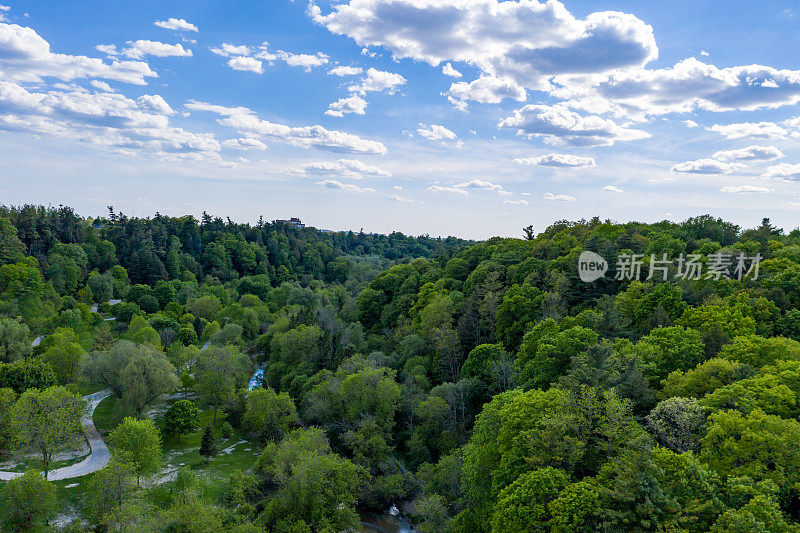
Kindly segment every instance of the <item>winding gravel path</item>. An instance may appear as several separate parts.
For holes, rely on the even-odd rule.
[[[112,393],[107,389],[82,397],[88,404],[83,418],[82,423],[91,451],[89,455],[79,463],[53,470],[48,475],[49,480],[60,480],[83,476],[94,472],[106,466],[110,459],[110,453],[106,444],[100,435],[93,422],[93,413],[98,404]],[[21,476],[21,472],[14,472],[0,471],[0,480],[6,481]]]

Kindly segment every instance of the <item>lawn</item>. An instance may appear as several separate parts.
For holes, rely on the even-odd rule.
[[[260,443],[251,439],[241,431],[234,429],[232,436],[226,439],[222,436],[220,427],[225,419],[224,413],[220,410],[217,415],[217,426],[213,429],[219,454],[208,462],[199,453],[200,442],[204,428],[213,421],[213,409],[200,410],[200,422],[198,431],[182,435],[179,442],[178,437],[166,437],[162,443],[165,464],[161,474],[154,477],[148,484],[157,484],[174,479],[175,474],[179,468],[184,466],[197,473],[198,477],[208,482],[210,489],[209,496],[216,497],[221,490],[222,483],[236,470],[246,471],[252,468],[256,458],[262,447]],[[103,400],[97,407],[94,413],[94,422],[97,428],[104,436],[120,423],[126,415],[122,402],[116,398],[110,397]],[[160,415],[176,400],[158,399],[147,408],[149,413],[158,413],[155,421],[158,425]]]
[[[215,502],[220,497],[231,474],[236,470],[247,471],[252,468],[262,445],[236,429],[230,438],[222,438],[220,426],[225,419],[224,413],[220,411],[217,416],[217,425],[214,429],[219,454],[207,461],[198,453],[203,429],[213,421],[213,409],[205,409],[200,412],[200,430],[182,435],[179,442],[177,438],[168,438],[163,441],[164,463],[162,472],[142,482],[143,489],[150,491],[154,502],[159,501],[159,486],[174,479],[179,468],[186,467],[195,473],[203,486],[205,495]],[[54,525],[64,526],[74,519],[86,518],[88,512],[86,495],[94,474],[52,482],[58,488],[58,500],[60,508]],[[93,417],[95,425],[104,437],[120,423],[125,416],[129,415],[119,399],[110,396],[98,404]],[[161,413],[174,401],[161,398],[148,407],[148,412]],[[65,465],[57,463],[56,467]]]

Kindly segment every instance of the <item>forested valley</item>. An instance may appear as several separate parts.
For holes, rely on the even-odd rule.
[[[101,218],[83,218],[68,207],[0,206],[0,527],[3,531],[306,532],[386,531],[368,524],[384,518],[399,530],[427,532],[737,531],[800,532],[800,230],[784,231],[766,220],[751,230],[707,215],[674,222],[557,221],[537,234],[530,226],[516,238],[493,238],[486,241],[326,231],[261,220],[253,226],[211,216],[134,218],[112,210]],[[654,258],[696,255],[706,268],[720,255],[760,257],[759,269],[740,276],[659,277],[647,275]],[[579,256],[587,249],[609,260],[639,254],[643,267],[629,278],[610,275],[589,284],[578,277]]]

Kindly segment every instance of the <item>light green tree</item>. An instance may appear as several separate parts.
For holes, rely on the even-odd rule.
[[[246,387],[252,365],[249,359],[233,346],[220,347],[212,346],[200,353],[196,367],[197,390],[205,402],[214,409],[213,425],[216,425],[217,411],[223,404],[234,396],[236,389]]]
[[[120,461],[130,465],[139,486],[141,477],[156,473],[162,463],[162,451],[159,431],[151,420],[139,420],[129,417],[125,417],[122,422],[109,434],[109,441],[112,447],[112,454]]]
[[[11,480],[0,486],[0,528],[4,531],[33,531],[46,525],[48,521],[56,512],[56,488],[52,485],[37,471],[28,471],[21,476]]]
[[[42,460],[45,479],[48,475],[54,454],[79,449],[84,442],[81,421],[85,404],[82,398],[62,387],[52,387],[42,391],[35,389],[29,389],[22,394],[12,410],[12,418],[19,445],[24,449],[39,454]]]

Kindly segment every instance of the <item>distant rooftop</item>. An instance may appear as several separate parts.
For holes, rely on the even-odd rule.
[[[296,217],[293,217],[287,220],[280,219],[276,220],[273,220],[273,223],[284,223],[296,228],[304,228],[305,226],[300,219]]]

